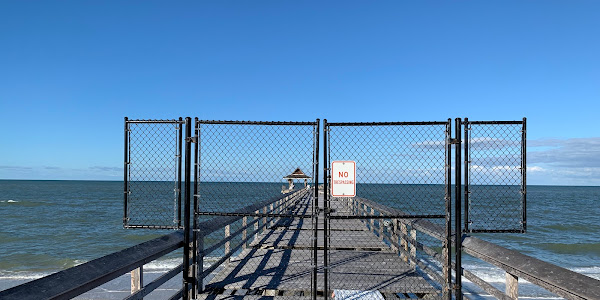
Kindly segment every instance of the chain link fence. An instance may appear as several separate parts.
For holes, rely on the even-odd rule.
[[[133,228],[176,229],[181,228],[181,180],[182,132],[183,120],[130,120],[126,119],[125,124],[125,185],[124,228]]]
[[[198,137],[198,161],[197,178],[198,214],[203,215],[228,215],[250,205],[276,197],[288,192],[313,185],[316,138],[316,122],[272,122],[196,121],[196,133]]]
[[[205,265],[210,270],[219,265],[221,271],[207,283],[203,293],[216,296],[234,291],[240,295],[274,295],[296,297],[316,295],[315,291],[317,256],[314,246],[315,211],[314,188],[318,140],[318,122],[259,122],[237,121],[208,121],[196,120],[197,151],[196,162],[196,220],[202,225],[198,228]],[[215,231],[209,228],[220,221],[227,223]]]
[[[326,247],[327,254],[328,288],[336,296],[370,299],[413,297],[432,299],[440,299],[449,294],[448,287],[449,274],[447,234],[449,218],[448,212],[450,197],[448,188],[450,121],[446,122],[351,123],[325,123],[326,161],[331,169],[329,183],[333,182],[333,161],[346,161],[355,162],[356,185],[354,197],[334,197],[331,185],[327,187],[330,193],[325,202],[327,225]]]
[[[526,120],[521,121],[485,122],[464,120],[463,124],[465,139],[465,167],[466,171],[465,190],[466,195],[465,204],[465,228],[467,232],[524,232],[526,228],[526,200],[525,167],[525,128]]]

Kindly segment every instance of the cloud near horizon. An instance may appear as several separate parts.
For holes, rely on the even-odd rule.
[[[534,184],[594,185],[600,185],[600,137],[592,137],[590,138],[552,139],[544,139],[528,141],[528,149],[527,158],[529,183]]]

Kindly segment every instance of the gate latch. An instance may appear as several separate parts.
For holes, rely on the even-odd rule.
[[[460,143],[459,139],[453,138],[455,139],[449,139],[449,144],[453,144],[457,145],[455,144],[460,144]]]
[[[193,136],[195,137],[191,137],[184,139],[187,141],[185,142],[197,143],[197,137]]]

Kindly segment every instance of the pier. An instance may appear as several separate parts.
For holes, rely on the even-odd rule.
[[[125,299],[312,299],[479,299],[481,295],[504,299],[519,299],[519,280],[525,280],[565,299],[600,299],[600,281],[472,236],[476,233],[521,234],[526,232],[526,121],[474,121],[455,119],[453,134],[452,120],[433,122],[331,123],[324,120],[321,140],[321,122],[204,121],[179,118],[175,120],[125,120],[123,227],[130,229],[161,229],[174,231],[163,236],[1,292],[0,299],[71,299],[124,275],[131,278],[130,294]],[[505,273],[505,284],[489,283],[461,264],[465,255],[493,265]],[[149,282],[144,282],[144,265],[176,251],[182,254],[181,264]],[[156,297],[160,287],[172,280],[181,281],[181,288],[167,297]],[[476,288],[467,291],[463,278],[473,283]],[[334,164],[353,168],[334,172]],[[289,183],[281,188],[282,178]]]
[[[240,295],[255,294],[277,296],[292,296],[297,297],[310,295],[313,282],[311,275],[313,270],[311,258],[314,252],[313,237],[314,224],[310,218],[275,218],[268,221],[265,230],[255,235],[251,242],[237,255],[229,260],[207,285],[205,298],[228,295]],[[347,219],[333,224],[329,243],[330,289],[339,293],[356,294],[368,292],[374,295],[412,294],[424,299],[429,294],[435,294],[439,292],[417,271],[412,261],[399,256],[400,250],[378,233],[380,228],[371,227],[371,223],[355,219]],[[312,209],[315,199],[312,192],[306,192],[289,206],[288,210],[294,214],[303,215],[309,214]],[[332,201],[331,207],[338,212],[349,215],[355,213],[352,207],[340,201]],[[324,250],[324,223],[320,221],[317,225],[317,250]],[[323,252],[319,251],[316,262],[321,266],[325,265]],[[317,281],[323,282],[323,271],[319,270]],[[318,200],[323,208],[322,193]],[[325,293],[320,287],[319,294]],[[414,246],[410,247],[415,255]]]

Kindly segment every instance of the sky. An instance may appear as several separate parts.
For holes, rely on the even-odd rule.
[[[596,1],[546,1],[92,1],[0,1],[0,179],[122,180],[124,119],[170,119],[189,116],[202,119],[233,120],[314,121],[317,117],[331,122],[436,121],[467,117],[471,120],[520,120],[527,116],[528,160],[528,183],[551,185],[600,185],[600,128],[597,123],[600,106],[600,2]]]

